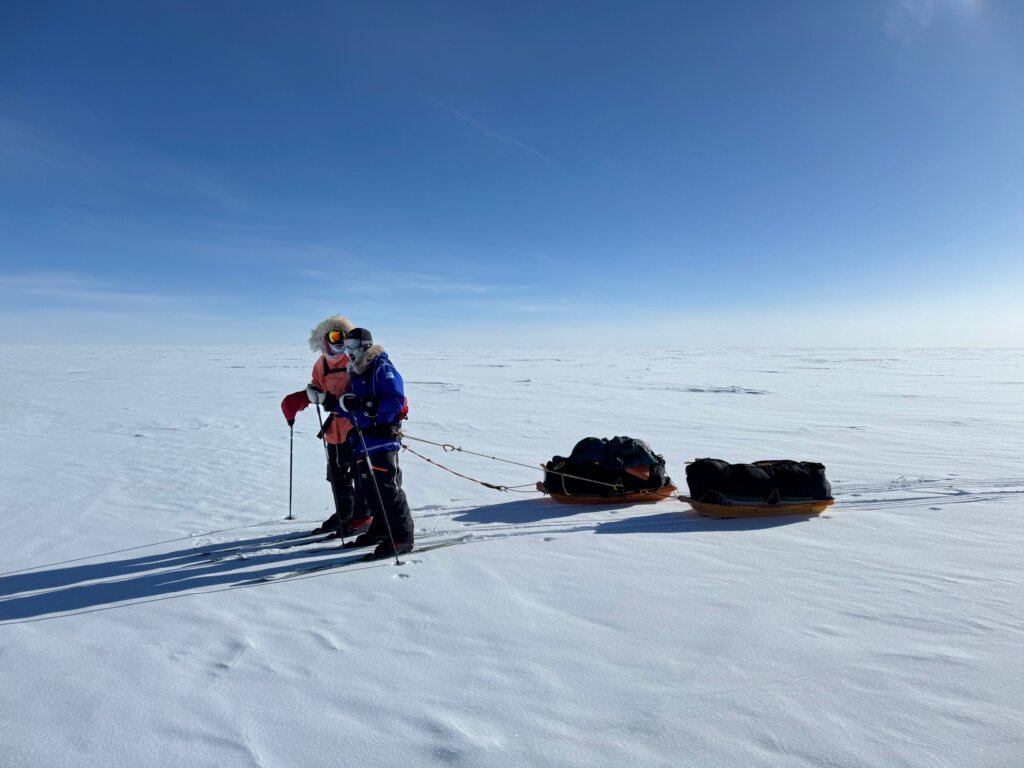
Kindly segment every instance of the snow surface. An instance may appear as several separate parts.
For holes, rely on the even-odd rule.
[[[674,500],[653,505],[569,507],[529,494],[498,493],[402,454],[405,482],[421,544],[472,535],[463,543],[385,563],[356,565],[301,578],[253,584],[255,578],[343,556],[265,544],[285,532],[307,530],[330,512],[314,410],[300,414],[295,433],[294,522],[287,514],[289,431],[278,409],[282,396],[307,384],[312,359],[298,350],[1,347],[0,498],[3,547],[0,556],[0,766],[112,766],[956,766],[1024,766],[1024,465],[1024,351],[662,351],[610,360],[577,351],[432,352],[392,349],[413,406],[408,434],[531,465],[564,453],[586,435],[642,437],[666,456],[672,477],[685,489],[684,462],[705,455],[733,461],[792,458],[825,462],[839,503],[821,518],[707,519]],[[541,472],[410,441],[408,446],[464,474],[502,485],[533,484]],[[249,549],[217,561],[196,551],[239,544]]]

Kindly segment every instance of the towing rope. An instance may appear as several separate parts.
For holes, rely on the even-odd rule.
[[[479,480],[460,473],[433,460],[419,453],[403,443],[402,448],[407,451],[429,463],[462,478],[475,482],[485,487],[504,492],[531,493],[537,493],[535,485],[530,483],[518,486],[511,486],[494,484]],[[530,488],[533,490],[520,490],[524,488]]]
[[[615,492],[621,493],[624,489],[620,483],[608,483],[548,469],[543,465],[533,465],[467,450],[449,443],[440,443],[402,433],[400,437],[404,439],[420,442],[442,448],[446,452],[459,452],[534,470],[539,469],[544,472],[611,488]],[[530,486],[530,484],[511,486],[492,484],[461,474],[422,455],[413,450],[403,443],[402,447],[420,458],[453,474],[492,489],[507,492],[531,493],[536,491],[530,491],[516,490]]]
[[[462,452],[468,454],[532,469],[537,469],[537,466],[470,451],[453,445],[448,443],[440,443],[416,437],[402,433],[404,438],[436,446],[441,448],[446,452]]]

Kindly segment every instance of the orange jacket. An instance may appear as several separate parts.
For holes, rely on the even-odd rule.
[[[319,389],[339,397],[348,389],[349,379],[347,371],[348,358],[344,355],[338,364],[332,367],[330,363],[322,354],[313,367],[312,374],[312,383]],[[348,419],[340,418],[334,418],[325,434],[326,442],[333,444],[341,444],[346,442],[347,435],[352,428],[352,424]]]

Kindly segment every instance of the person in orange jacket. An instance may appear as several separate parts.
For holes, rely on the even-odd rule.
[[[312,370],[312,382],[304,389],[286,396],[282,404],[282,411],[291,425],[297,413],[312,404],[322,405],[331,398],[335,402],[347,391],[349,384],[348,357],[345,353],[344,340],[347,333],[353,329],[353,324],[344,316],[336,315],[327,318],[311,330],[309,340],[310,348],[321,353]],[[312,533],[332,533],[343,536],[357,535],[367,529],[372,517],[361,508],[357,513],[352,466],[352,448],[346,437],[353,426],[349,420],[329,416],[319,437],[324,440],[327,451],[327,479],[330,484],[335,504],[335,512]]]

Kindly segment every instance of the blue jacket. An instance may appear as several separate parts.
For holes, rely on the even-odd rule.
[[[403,379],[381,347],[375,345],[366,354],[366,359],[349,368],[349,391],[370,403],[368,408],[352,412],[343,411],[338,405],[333,411],[336,415],[350,420],[362,431],[368,453],[400,450],[401,443],[389,427],[397,427],[405,411],[406,402]],[[364,454],[364,447],[357,432],[354,428],[347,436],[358,456]]]

